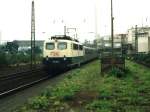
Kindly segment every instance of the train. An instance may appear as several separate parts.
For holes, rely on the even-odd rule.
[[[71,38],[70,36],[64,35],[56,35],[54,36],[53,36],[47,40],[44,41],[43,52],[43,60],[44,68],[50,72],[58,71],[63,70],[67,70],[65,69],[71,68],[75,66],[80,66],[80,65],[88,62],[94,59],[98,58],[98,53],[96,48],[89,47],[82,44],[76,39]]]

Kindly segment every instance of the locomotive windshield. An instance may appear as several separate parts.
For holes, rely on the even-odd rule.
[[[61,50],[67,49],[67,43],[65,42],[59,42],[58,45],[58,49]]]
[[[55,48],[54,43],[46,43],[46,49],[49,50],[53,50]]]

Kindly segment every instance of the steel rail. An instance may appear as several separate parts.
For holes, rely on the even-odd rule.
[[[22,89],[26,87],[32,86],[32,85],[44,80],[45,80],[49,78],[49,75],[40,68],[41,69],[37,68],[39,69],[30,70],[16,73],[10,74],[9,75],[0,77],[0,98],[4,96],[14,92],[18,90]]]
[[[45,77],[41,79],[37,80],[27,84],[19,86],[19,87],[14,88],[7,91],[5,91],[1,93],[0,94],[0,98],[4,96],[9,94],[18,90],[20,90],[33,85],[38,83],[49,78],[49,76],[48,76],[46,77]]]

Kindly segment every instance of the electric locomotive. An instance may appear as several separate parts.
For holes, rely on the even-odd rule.
[[[46,70],[53,72],[53,71],[66,70],[68,68],[75,66],[79,66],[84,63],[89,61],[98,57],[98,54],[96,48],[87,47],[82,45],[78,40],[74,39],[69,36],[63,35],[56,35],[54,36],[53,36],[49,39],[44,42],[43,55],[43,62],[45,66]]]

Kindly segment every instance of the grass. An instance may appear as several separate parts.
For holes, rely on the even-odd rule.
[[[125,75],[127,76],[125,77],[119,78],[114,75],[108,73],[103,76],[100,75],[100,66],[99,61],[95,61],[91,63],[86,65],[80,69],[76,69],[68,73],[68,74],[64,79],[63,81],[59,83],[56,87],[49,87],[39,96],[28,101],[28,103],[23,106],[15,111],[18,112],[36,112],[40,111],[49,112],[71,112],[69,111],[76,112],[149,112],[150,110],[150,69],[138,64],[128,61],[126,61],[126,66],[128,67],[128,71]]]

